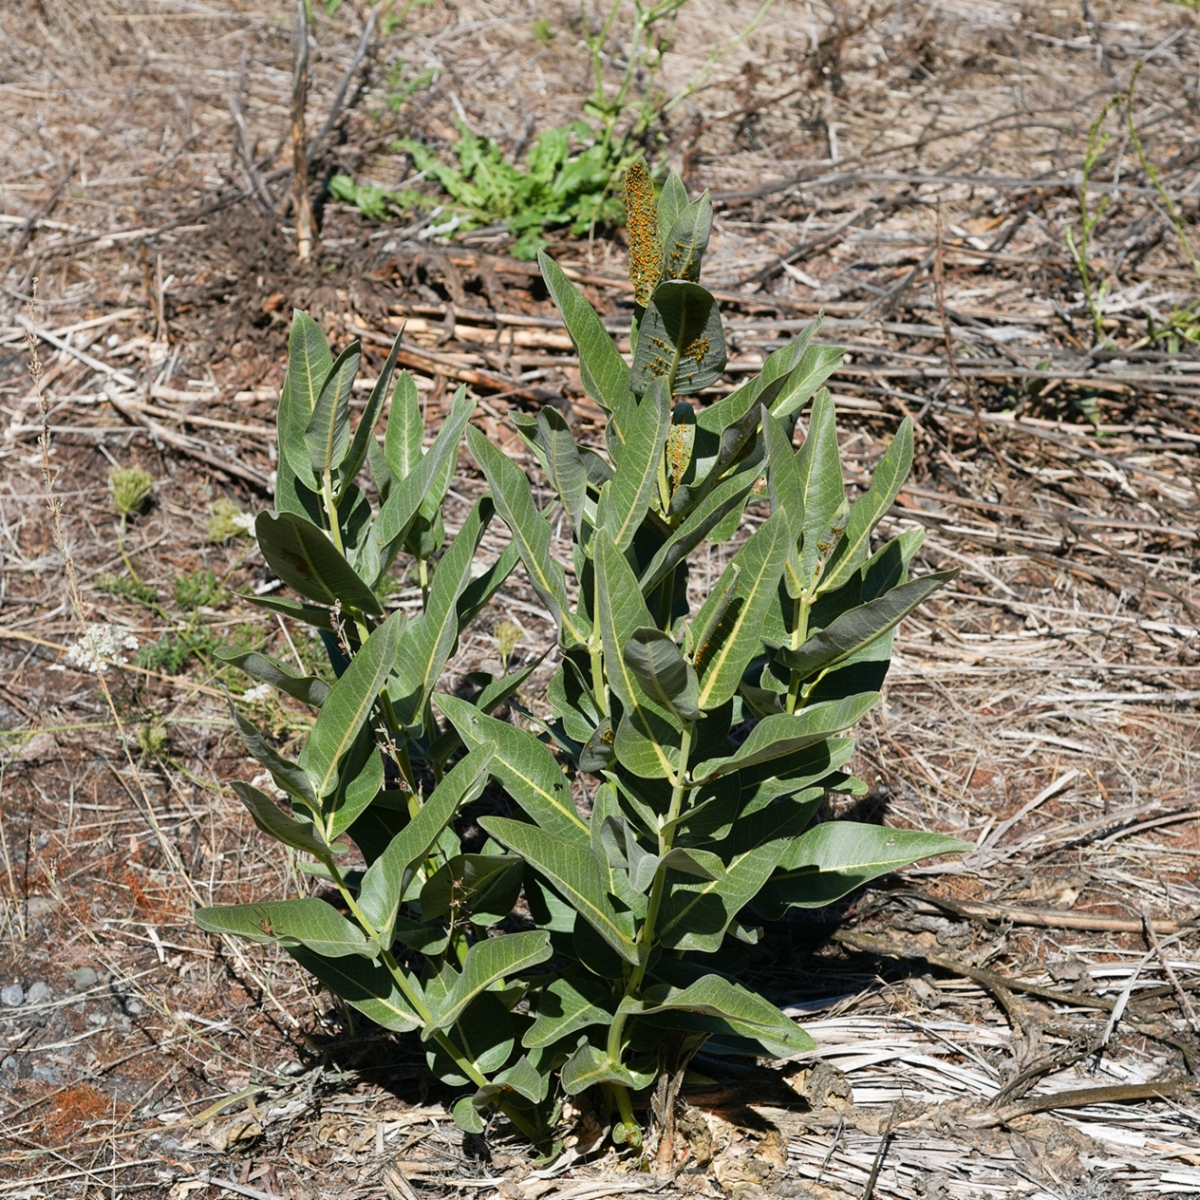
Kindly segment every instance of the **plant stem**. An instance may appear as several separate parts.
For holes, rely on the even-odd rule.
[[[427,1028],[434,1022],[434,1015],[389,949],[382,949],[380,957],[404,997]],[[464,1053],[443,1030],[434,1030],[431,1035],[464,1075],[479,1087],[487,1086],[490,1081],[478,1068],[474,1061]],[[346,885],[333,859],[329,857],[324,862],[351,913],[367,935],[382,944],[380,933],[362,911],[354,895]],[[512,1123],[533,1141],[539,1140],[539,1132],[506,1102],[501,1105],[501,1109]]]
[[[632,970],[627,981],[623,999],[633,998],[639,989],[649,964],[650,951],[654,941],[657,920],[665,891],[667,867],[660,865],[653,880],[645,918],[638,939],[640,961]],[[694,725],[688,722],[684,727],[680,751],[679,767],[676,773],[669,810],[659,834],[659,855],[664,856],[671,850],[683,801],[687,788],[686,780]],[[619,1013],[614,1017],[607,1040],[607,1055],[613,1063],[619,1062],[623,1032],[629,1013]]]
[[[127,517],[123,511],[120,515],[117,534],[117,540],[119,552],[129,574],[139,589],[144,591],[145,587],[135,570],[126,549],[124,537]]]
[[[794,651],[800,649],[807,637],[807,629],[812,598],[808,592],[804,592],[799,599],[794,601],[793,620],[790,648]],[[794,714],[798,703],[801,681],[801,677],[798,671],[792,670],[790,676],[788,695],[786,707],[787,711]]]

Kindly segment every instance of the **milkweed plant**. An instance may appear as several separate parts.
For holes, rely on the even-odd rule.
[[[696,1051],[787,1057],[815,1048],[798,1024],[736,976],[762,921],[830,904],[870,879],[924,857],[967,848],[953,837],[841,820],[813,823],[826,793],[866,791],[846,769],[855,745],[844,733],[879,701],[897,623],[955,573],[908,578],[921,531],[871,542],[912,464],[912,425],[901,424],[864,494],[847,502],[827,380],[841,362],[841,350],[814,342],[818,321],[769,356],[756,376],[710,403],[700,399],[726,368],[726,343],[715,299],[698,281],[713,219],[708,192],[691,202],[674,174],[658,195],[640,163],[626,185],[634,303],[630,363],[559,265],[543,253],[540,271],[578,351],[582,388],[606,415],[602,447],[582,443],[555,407],[512,419],[554,492],[540,509],[527,473],[470,423],[475,402],[460,389],[437,430],[426,430],[413,378],[395,370],[398,340],[354,428],[348,402],[362,350],[356,341],[334,359],[316,323],[296,312],[279,408],[276,508],[258,514],[253,531],[269,568],[297,595],[246,597],[257,606],[320,631],[336,682],[297,672],[262,653],[224,650],[225,660],[313,709],[316,716],[294,761],[235,708],[244,745],[286,797],[286,807],[247,782],[232,785],[261,832],[294,851],[322,895],[199,909],[203,929],[280,946],[342,1001],[388,1031],[420,1033],[433,1075],[464,1092],[452,1111],[462,1130],[479,1133],[497,1112],[542,1149],[553,1146],[566,1098],[586,1093],[618,1144],[642,1145],[638,1097],[680,1072]],[[557,630],[545,694],[530,695],[535,664],[494,677],[456,663],[463,633],[519,566]],[[464,441],[488,485],[451,537],[447,496]],[[386,602],[394,572],[418,579],[423,603],[414,616]],[[695,596],[713,545],[737,546],[703,599]],[[499,558],[481,553],[483,536],[499,527],[509,538]],[[553,528],[570,526],[570,560],[555,557]]]

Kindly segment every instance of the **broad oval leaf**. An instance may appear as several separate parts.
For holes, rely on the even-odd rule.
[[[323,384],[304,434],[305,440],[314,474],[318,480],[332,476],[347,455],[350,443],[349,410],[349,397],[361,359],[361,344],[355,340],[338,356]]]
[[[655,379],[666,379],[670,395],[684,395],[700,391],[720,378],[727,361],[725,339],[718,309],[712,294],[694,282],[671,280],[658,285],[641,321],[630,381],[631,390],[638,396],[648,392]]]
[[[255,531],[259,546],[268,564],[278,577],[306,597],[331,606],[339,602],[345,608],[380,616],[383,610],[370,585],[358,575],[334,546],[325,532],[294,513],[263,511],[256,518]]]
[[[360,886],[359,905],[365,917],[380,934],[385,945],[390,945],[390,937],[401,902],[408,890],[412,875],[433,848],[441,833],[454,818],[464,804],[477,797],[482,787],[492,756],[491,748],[487,746],[474,750],[458,763],[427,798],[408,824],[392,838],[386,850],[368,869]]]
[[[733,756],[700,762],[694,773],[697,778],[706,780],[729,772],[788,756],[849,728],[880,700],[879,693],[870,692],[840,700],[814,704],[796,714],[781,713],[766,717],[757,724]]]
[[[213,655],[219,660],[239,667],[253,678],[270,685],[302,702],[318,708],[324,703],[331,686],[319,677],[298,674],[274,658],[257,651],[245,652],[229,646],[217,647]]]
[[[514,800],[537,825],[556,838],[585,843],[589,835],[588,824],[577,814],[569,783],[548,747],[529,732],[484,714],[474,705],[457,697],[439,694],[434,698],[437,705],[454,726],[469,750],[489,743],[495,750],[490,770]]]
[[[406,618],[403,612],[397,611],[371,633],[342,676],[333,686],[309,735],[303,757],[303,764],[316,794],[322,797],[330,794],[338,784],[340,761],[353,744],[366,723],[395,662],[399,641],[405,628]]]
[[[371,961],[355,956],[331,957],[298,946],[286,948],[291,957],[311,973],[333,993],[383,1028],[396,1032],[406,1032],[419,1028],[423,1020],[398,985],[390,970],[379,960]],[[419,995],[417,982],[406,976],[411,990]]]
[[[942,834],[833,820],[812,828],[794,841],[780,861],[780,872],[771,878],[754,905],[769,919],[777,919],[790,907],[814,908],[826,906],[873,879],[927,857],[973,850],[974,844]]]
[[[553,838],[535,826],[502,817],[483,817],[479,824],[490,834],[539,870],[576,912],[586,920],[625,961],[636,964],[640,956],[634,937],[633,920],[629,913],[618,914],[603,887],[601,871],[589,844]]]
[[[295,309],[289,334],[287,371],[280,397],[277,422],[281,466],[313,492],[319,489],[305,437],[319,394],[332,366],[332,358],[324,335],[319,326],[305,313]]]
[[[196,909],[195,918],[200,927],[210,932],[236,935],[261,944],[280,944],[286,946],[304,946],[322,955],[333,957],[352,955],[375,959],[380,953],[379,945],[323,899],[299,899]]]
[[[664,230],[662,279],[667,280],[684,280],[695,282],[699,281],[702,259],[710,238],[713,220],[711,193],[706,189],[700,197],[685,206],[668,228]]]
[[[461,974],[434,1012],[430,1029],[446,1029],[458,1022],[473,1000],[498,982],[548,960],[553,954],[548,930],[538,930],[485,938],[469,948]]]
[[[786,562],[791,542],[789,529],[782,513],[776,512],[762,525],[739,550],[725,570],[714,592],[697,613],[696,626],[708,629],[709,607],[724,603],[727,607],[703,644],[697,646],[693,659],[700,678],[699,707],[706,711],[712,711],[734,695],[747,665],[759,650],[763,621],[774,596]],[[735,580],[732,599],[724,585],[732,573]]]
[[[547,287],[578,350],[581,382],[587,395],[620,423],[631,398],[629,386],[630,370],[618,352],[614,342],[596,313],[550,256],[540,251],[538,262]]]
[[[285,814],[271,798],[252,785],[239,781],[234,781],[230,785],[248,810],[257,827],[270,836],[286,845],[323,860],[346,848],[338,846],[330,847],[321,839],[315,826],[308,822],[299,821]]]
[[[904,617],[937,590],[956,577],[961,569],[956,568],[946,571],[936,572],[893,588],[881,596],[840,615],[828,626],[807,640],[795,651],[785,649],[779,652],[780,659],[803,679],[853,656],[896,627]]]
[[[639,627],[632,632],[624,647],[623,654],[626,664],[634,673],[646,694],[687,722],[698,721],[702,715],[697,704],[699,685],[695,671],[691,664],[685,661],[677,645],[671,637],[655,627]]]

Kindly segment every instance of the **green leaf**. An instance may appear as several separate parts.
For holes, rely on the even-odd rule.
[[[426,1033],[450,1027],[460,1020],[471,1002],[495,983],[549,959],[553,954],[549,931],[539,930],[487,938],[474,944],[468,951],[463,971],[434,1013],[434,1019],[427,1028]]]
[[[518,857],[499,854],[459,854],[442,865],[422,887],[419,900],[422,918],[428,920],[454,915],[459,919],[468,918],[476,925],[496,924],[508,917],[519,895],[524,865]]]
[[[698,1013],[723,1019],[739,1034],[759,1040],[775,1058],[814,1050],[816,1046],[812,1038],[768,1001],[745,988],[720,976],[709,974],[683,988],[667,983],[653,983],[643,987],[641,999],[630,997],[623,1000],[618,1011],[644,1016],[674,1010]]]
[[[324,703],[330,689],[328,683],[315,676],[299,675],[276,659],[256,651],[246,652],[227,646],[221,646],[214,651],[214,657],[221,661],[239,667],[253,678],[270,685],[302,702],[318,708]]]
[[[607,515],[604,522],[606,533],[623,552],[628,548],[646,516],[663,461],[664,444],[671,421],[671,397],[666,378],[657,378],[649,384],[633,418],[627,424],[627,438],[615,475],[607,487]]]
[[[397,680],[388,686],[398,720],[406,727],[421,719],[426,702],[441,675],[459,637],[458,602],[471,581],[475,553],[494,511],[491,499],[485,496],[473,506],[450,548],[438,562],[423,614],[410,624],[399,646],[395,667]]]
[[[412,376],[404,369],[397,377],[391,400],[384,441],[384,457],[395,480],[401,480],[410,475],[424,456],[424,430],[419,394]]]
[[[519,415],[512,418],[518,429],[535,450],[551,482],[556,489],[571,520],[577,539],[582,539],[584,531],[584,516],[588,484],[588,474],[574,437],[563,415],[551,406],[545,405],[535,419]]]
[[[263,511],[256,518],[255,533],[264,557],[277,576],[307,598],[332,606],[340,601],[342,607],[376,615],[383,611],[372,589],[353,569],[336,549],[325,532],[294,513]]]
[[[304,435],[314,474],[319,481],[327,476],[331,477],[346,456],[350,443],[349,412],[349,397],[361,359],[361,344],[355,340],[337,358],[323,384]]]
[[[301,766],[281,756],[253,723],[240,713],[230,699],[231,713],[244,745],[254,759],[267,769],[278,787],[313,810],[319,808],[319,797],[314,791],[307,775]]]
[[[709,491],[657,551],[643,572],[640,582],[643,595],[649,596],[668,574],[725,519],[741,512],[752,490],[759,471],[745,471],[731,476]]]
[[[474,1103],[475,1097],[470,1095],[460,1098],[454,1105],[452,1111],[452,1117],[456,1126],[465,1133],[476,1135],[484,1133],[486,1125],[480,1110]]]
[[[530,733],[484,714],[470,702],[439,693],[435,698],[438,707],[451,722],[469,750],[488,743],[494,745],[495,753],[490,769],[513,799],[537,825],[557,839],[576,843],[587,842],[589,827],[576,812],[569,784],[547,746]]]
[[[323,860],[345,848],[339,846],[329,847],[321,838],[312,823],[297,820],[285,814],[270,797],[251,785],[240,781],[234,781],[230,785],[245,805],[258,828],[273,838],[294,849],[302,851]]]
[[[625,663],[632,671],[646,694],[657,703],[673,712],[684,722],[698,721],[702,715],[697,704],[699,685],[695,671],[691,664],[685,661],[677,645],[669,635],[654,627],[640,627],[633,630],[624,646],[623,655]]]
[[[718,309],[712,294],[694,282],[671,280],[658,284],[640,325],[629,388],[637,395],[647,393],[655,379],[666,379],[670,395],[684,395],[700,391],[720,378],[727,361],[726,345]]]
[[[400,639],[405,629],[406,616],[398,610],[372,632],[353,659],[345,672],[332,688],[309,735],[302,758],[304,766],[317,796],[322,797],[331,793],[337,785],[340,762],[367,722],[394,665]]]
[[[629,386],[630,370],[618,352],[614,342],[596,313],[554,261],[544,253],[539,253],[538,262],[548,289],[576,346],[579,357],[581,382],[586,394],[606,412],[613,414],[619,425],[631,398]]]
[[[487,1076],[503,1068],[510,1058],[516,1042],[513,1018],[496,992],[482,992],[469,1006],[451,1035],[452,1041],[471,1047],[464,1057],[473,1061],[478,1071]],[[462,1069],[437,1042],[428,1042],[426,1052],[426,1059],[432,1073],[450,1086],[460,1086],[469,1082]],[[458,972],[447,966],[443,968],[443,977],[428,981],[426,985],[426,1001],[434,1011],[445,1002],[447,992],[459,978]],[[431,1026],[422,1029],[423,1037],[430,1032]]]
[[[820,582],[820,591],[830,591],[845,583],[869,555],[870,535],[879,521],[890,509],[911,469],[913,454],[912,419],[906,416],[875,471],[870,487],[850,508],[844,537],[836,549]]]
[[[653,701],[642,688],[634,671],[624,658],[623,650],[631,641],[635,630],[654,625],[635,577],[623,552],[607,536],[597,538],[595,555],[596,603],[609,685],[621,702],[625,713],[617,730],[617,754],[636,753],[640,767],[648,767],[653,778],[672,776],[678,760],[681,730],[676,729],[670,711]],[[638,744],[636,750],[630,739],[631,734]],[[606,497],[602,495],[601,509]]]
[[[380,946],[324,900],[312,898],[196,909],[196,923],[207,932],[236,935],[260,944],[280,944],[286,946],[304,946],[322,955],[333,957],[352,955],[374,958],[380,953]]]
[[[728,579],[735,578],[735,594],[704,644],[698,646],[693,660],[700,677],[699,707],[710,712],[734,695],[747,665],[759,650],[763,620],[775,594],[790,548],[790,532],[782,513],[775,513],[750,537],[727,566],[715,590],[696,615],[696,627],[706,628],[710,609],[725,601],[722,594]]]
[[[788,838],[778,838],[735,853],[728,859],[724,876],[719,879],[696,883],[683,876],[668,876],[657,929],[658,940],[669,949],[715,952],[719,950],[727,929],[742,908],[757,895],[787,849]]]
[[[383,1028],[398,1032],[407,1032],[418,1028],[424,1023],[401,991],[388,968],[380,960],[369,961],[359,957],[332,958],[302,947],[287,947],[288,953],[332,992]],[[410,986],[419,994],[418,984],[410,978]]]
[[[634,941],[633,921],[629,913],[618,914],[604,890],[600,868],[588,844],[552,837],[537,827],[502,817],[482,817],[479,824],[491,835],[514,851],[544,874],[552,885],[625,961],[636,964],[640,951]]]
[[[319,490],[304,434],[310,422],[319,394],[332,366],[332,358],[322,330],[308,315],[295,309],[289,336],[288,367],[280,398],[277,425],[280,455],[280,467],[295,475],[304,486],[313,491]]]
[[[653,1082],[656,1072],[652,1070],[640,1070],[632,1066],[614,1062],[606,1052],[590,1044],[584,1037],[580,1042],[579,1047],[563,1067],[560,1076],[563,1089],[567,1095],[576,1095],[593,1086],[604,1083],[615,1083],[635,1091],[643,1090]]]
[[[818,345],[808,347],[794,370],[790,373],[770,404],[770,410],[776,418],[783,420],[798,412],[823,383],[841,366],[844,355],[843,348],[834,346]]]
[[[947,571],[937,572],[895,587],[880,597],[843,613],[824,629],[810,638],[796,651],[785,649],[779,652],[780,659],[803,679],[849,658],[897,626],[903,618],[938,589],[959,575],[959,567]]]
[[[510,541],[494,563],[484,569],[480,575],[474,575],[460,596],[457,607],[459,630],[465,629],[491,600],[509,576],[519,560],[518,547]]]
[[[662,278],[666,280],[684,280],[695,282],[699,280],[702,260],[711,233],[713,218],[711,195],[706,189],[702,195],[682,209],[675,221],[667,229],[663,244],[664,250]]]
[[[733,756],[708,760],[695,767],[694,776],[706,780],[729,772],[787,756],[850,728],[880,699],[879,693],[870,692],[840,700],[814,704],[795,714],[781,713],[769,716],[759,722]]]
[[[252,605],[328,632],[332,631],[331,609],[267,595],[260,596],[244,593],[234,593],[241,599]]]
[[[375,430],[392,378],[403,335],[403,328],[397,337],[372,390],[358,424],[348,454],[340,465],[339,503],[347,487],[352,483],[364,464],[371,446],[377,446]]]
[[[373,535],[379,550],[381,575],[391,563],[408,533],[427,496],[432,492],[439,477],[454,467],[462,433],[475,406],[474,400],[466,399],[464,389],[459,389],[452,401],[449,413],[433,444],[408,474],[393,484],[376,518]]]
[[[829,905],[874,878],[927,857],[973,850],[974,844],[941,834],[840,821],[832,821],[814,827],[793,842],[780,862],[781,872],[771,878],[754,905],[769,919],[777,919],[790,907],[814,908]]]
[[[768,468],[768,480],[773,510],[780,510],[784,512],[792,540],[798,542],[804,530],[805,498],[800,468],[790,438],[783,425],[764,409],[761,414]]]
[[[501,1097],[514,1093],[535,1104],[545,1100],[550,1080],[549,1072],[540,1071],[532,1063],[529,1056],[522,1056],[511,1066],[492,1076],[492,1082],[480,1088],[469,1101],[476,1109],[493,1107]]]
[[[429,854],[443,830],[454,818],[462,806],[481,792],[492,757],[491,747],[486,746],[475,750],[457,764],[434,790],[408,824],[394,836],[384,853],[369,867],[360,886],[359,905],[364,915],[379,933],[385,945],[390,945],[390,937],[401,902],[409,888],[413,873]]]
[[[549,524],[535,506],[529,481],[521,470],[498,448],[492,445],[480,431],[472,427],[467,430],[467,439],[472,454],[488,479],[498,511],[511,530],[532,585],[561,631],[565,646],[586,643],[591,625],[582,614],[571,612],[568,605],[564,568],[550,553],[552,532]]]
[[[672,171],[669,175],[659,196],[657,211],[657,226],[661,240],[665,243],[666,235],[674,228],[676,221],[688,204],[686,188],[678,174]]]
[[[822,390],[814,399],[806,438],[795,458],[802,506],[801,541],[797,585],[803,590],[812,590],[821,567],[834,547],[820,542],[835,515],[846,500],[836,430],[834,405],[827,391]]]
[[[382,756],[375,740],[375,731],[368,726],[364,726],[339,765],[337,786],[323,802],[322,809],[326,837],[332,841],[348,830],[365,809],[374,802],[384,788],[384,772]]]

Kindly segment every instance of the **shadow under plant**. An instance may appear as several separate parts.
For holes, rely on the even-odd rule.
[[[240,711],[233,714],[250,753],[267,769],[288,809],[251,784],[233,785],[261,830],[293,850],[330,895],[199,909],[204,929],[281,945],[328,988],[386,1030],[420,1032],[430,1069],[448,1085],[469,1089],[453,1108],[459,1126],[476,1134],[496,1109],[533,1142],[550,1149],[563,1122],[563,1099],[587,1094],[619,1145],[646,1146],[633,1097],[656,1089],[659,1169],[674,1162],[673,1097],[694,1053],[788,1056],[814,1046],[795,1022],[734,976],[726,947],[759,939],[759,921],[832,903],[866,881],[925,856],[967,848],[951,837],[847,821],[813,822],[827,792],[866,792],[845,770],[855,743],[841,735],[878,701],[897,623],[955,572],[907,578],[921,535],[906,532],[872,552],[871,532],[891,506],[912,462],[911,425],[902,424],[864,496],[847,504],[830,395],[821,385],[841,362],[841,351],[813,343],[816,323],[768,358],[759,374],[713,404],[695,401],[725,370],[725,338],[714,298],[698,281],[713,218],[708,193],[691,202],[675,175],[658,195],[640,162],[626,185],[635,309],[632,364],[621,358],[599,318],[549,256],[540,269],[578,350],[584,389],[607,415],[604,452],[580,443],[555,408],[514,420],[546,474],[573,539],[569,565],[551,556],[551,526],[522,470],[469,423],[475,403],[460,390],[429,448],[414,381],[397,376],[381,445],[374,434],[392,383],[398,343],[353,430],[348,403],[361,352],[354,342],[334,360],[316,323],[296,314],[278,417],[279,465],[275,510],[258,515],[255,534],[268,564],[301,598],[253,597],[253,604],[320,630],[337,681],[301,674],[260,653],[226,650],[224,659],[318,710],[298,759],[288,761]],[[523,726],[494,715],[529,681],[533,668],[479,679],[470,699],[434,690],[453,661],[461,634],[519,563],[557,627],[557,666],[544,697],[522,697]],[[441,511],[463,439],[490,486],[449,542]],[[694,612],[688,604],[688,569],[706,543],[738,542],[710,594]],[[465,846],[465,812],[494,779],[516,814],[478,817],[485,840]],[[388,611],[382,596],[401,560],[421,583],[421,612]],[[490,566],[478,563],[480,541],[497,516],[512,539]],[[792,445],[807,406],[802,446]]]

